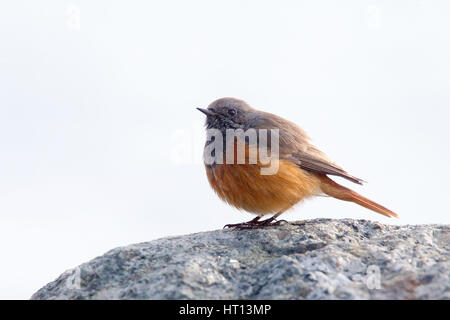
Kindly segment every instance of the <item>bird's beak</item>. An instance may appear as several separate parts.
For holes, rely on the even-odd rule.
[[[216,113],[209,111],[211,110],[201,108],[197,108],[198,110],[208,116],[211,116],[215,114]]]

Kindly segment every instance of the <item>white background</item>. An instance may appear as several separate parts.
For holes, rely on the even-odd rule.
[[[163,237],[216,229],[252,218],[249,214],[235,210],[220,201],[209,187],[201,161],[203,141],[203,116],[194,107],[205,107],[214,99],[225,96],[242,98],[255,107],[280,115],[297,123],[309,133],[317,145],[349,172],[370,182],[363,187],[353,186],[358,191],[399,213],[402,219],[394,221],[352,204],[324,198],[307,201],[282,217],[289,220],[323,217],[370,219],[386,223],[414,224],[450,223],[447,206],[450,176],[449,130],[450,86],[450,3],[446,1],[180,1],[1,1],[0,11],[0,298],[29,298],[31,294],[64,271],[116,247]]]

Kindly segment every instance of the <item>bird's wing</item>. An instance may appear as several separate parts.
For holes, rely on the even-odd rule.
[[[333,163],[328,161],[324,159],[319,158],[311,154],[303,152],[299,152],[291,155],[291,160],[303,169],[314,172],[330,175],[334,175],[342,177],[348,180],[358,184],[362,184],[363,180],[353,176],[349,174],[344,170]]]
[[[279,129],[279,155],[281,160],[287,160],[297,164],[301,168],[310,171],[323,174],[339,176],[358,184],[362,184],[363,180],[355,177],[349,174],[330,160],[327,155],[311,144],[309,136],[299,127],[295,124],[276,115],[264,112],[260,112],[263,116],[254,119],[255,123],[252,125],[259,128],[272,129]]]

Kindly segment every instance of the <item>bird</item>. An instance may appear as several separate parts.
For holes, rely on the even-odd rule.
[[[230,97],[216,99],[205,108],[196,108],[201,112],[206,115],[205,128],[223,134],[222,149],[224,156],[231,145],[226,144],[225,137],[229,130],[241,130],[245,132],[252,130],[278,130],[278,156],[277,163],[278,169],[275,174],[261,175],[261,169],[268,166],[258,157],[257,162],[249,163],[249,153],[257,149],[258,145],[262,140],[258,139],[256,144],[247,137],[239,141],[245,145],[245,163],[236,163],[237,138],[234,142],[233,149],[235,158],[229,163],[225,161],[207,161],[204,154],[206,175],[210,185],[221,200],[236,208],[257,215],[253,220],[235,224],[227,224],[224,228],[252,229],[275,225],[281,223],[276,219],[282,214],[304,200],[315,196],[327,196],[354,203],[388,217],[399,217],[396,213],[346,187],[339,184],[329,177],[341,177],[361,186],[365,181],[352,175],[336,164],[324,153],[311,143],[311,139],[304,130],[292,122],[274,114],[255,109],[243,100]],[[205,151],[215,139],[207,139],[205,146]]]

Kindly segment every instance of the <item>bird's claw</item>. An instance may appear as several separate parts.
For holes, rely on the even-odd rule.
[[[254,220],[246,222],[235,224],[228,224],[224,226],[224,230],[226,228],[231,228],[241,230],[245,230],[262,228],[272,226],[277,226],[281,224],[281,222],[288,222],[285,220],[276,221],[274,218],[270,218],[262,221],[254,221]]]

